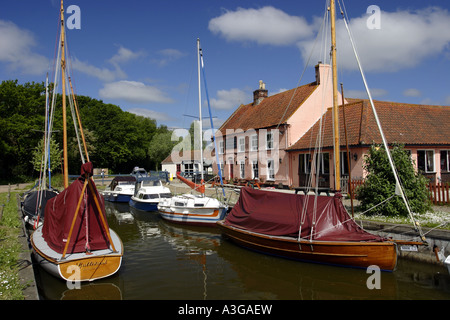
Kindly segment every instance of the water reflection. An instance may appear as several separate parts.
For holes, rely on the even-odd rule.
[[[392,273],[381,273],[381,290],[369,290],[366,283],[370,275],[365,270],[351,269],[291,261],[261,254],[241,248],[223,239],[216,228],[189,227],[173,224],[161,219],[157,212],[146,212],[134,209],[125,204],[106,203],[108,221],[110,225],[120,236],[124,244],[125,252],[121,269],[115,276],[88,284],[83,284],[81,290],[68,290],[66,284],[42,271],[40,291],[45,299],[188,299],[276,299],[280,300],[363,299],[450,299],[450,277],[444,267],[400,260],[396,271]]]

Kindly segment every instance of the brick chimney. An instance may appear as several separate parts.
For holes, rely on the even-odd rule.
[[[265,89],[265,84],[261,79],[259,82],[259,89],[254,91],[253,93],[254,97],[254,100],[253,105],[258,105],[262,100],[268,96],[268,90]]]
[[[320,60],[317,65],[315,67],[315,72],[316,84],[319,85],[320,83],[320,70],[319,68],[322,63]]]

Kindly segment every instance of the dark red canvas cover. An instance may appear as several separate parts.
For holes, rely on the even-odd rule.
[[[384,241],[384,238],[366,232],[351,219],[341,201],[341,195],[329,196],[301,195],[278,192],[257,190],[249,187],[241,188],[239,200],[225,219],[225,224],[242,229],[267,235],[293,237],[298,238],[299,231],[301,225],[301,237],[310,240],[312,235],[312,240],[333,241]],[[305,205],[306,210],[302,209]]]
[[[92,176],[93,166],[91,161],[82,165],[81,172],[82,175],[57,196],[48,201],[45,210],[45,218],[43,228],[43,236],[48,245],[57,252],[62,253],[66,244],[72,222],[83,187],[85,178],[84,176]],[[86,191],[83,196],[71,237],[67,253],[85,252],[87,247],[91,250],[109,249],[109,242],[100,217],[102,214],[107,225],[103,199],[98,192],[93,181],[91,181],[102,212],[99,212],[95,203],[94,198],[89,186],[86,187]]]

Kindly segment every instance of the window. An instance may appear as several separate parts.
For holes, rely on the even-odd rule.
[[[219,141],[219,145],[218,149],[220,150],[218,150],[219,154],[224,154],[224,141]]]
[[[329,157],[329,153],[320,153],[318,154],[320,163],[319,173],[324,174],[329,174],[330,172]]]
[[[257,160],[253,160],[252,163],[252,179],[258,179],[259,177],[258,166],[258,162]]]
[[[227,137],[226,140],[226,148],[227,152],[232,151],[236,148],[236,137]]]
[[[429,172],[434,172],[434,150],[419,150],[417,151],[418,161],[418,168],[420,171],[428,173]]]
[[[348,161],[347,157],[346,152],[340,152],[340,164],[341,176],[344,175],[349,175]],[[350,159],[349,161],[351,162],[351,155],[349,151],[348,157],[349,155]]]
[[[450,150],[441,150],[440,153],[440,166],[441,172],[449,172],[450,170]]]
[[[192,176],[194,169],[194,164],[192,163],[185,163],[184,166],[184,170],[185,176],[190,176],[188,177]]]
[[[245,161],[241,161],[239,165],[240,171],[240,177],[241,179],[245,179]]]
[[[255,134],[250,137],[251,143],[250,151],[257,151],[258,149],[258,136],[259,135]]]
[[[267,138],[266,143],[266,147],[268,150],[272,150],[273,148],[273,133],[271,132],[267,132],[266,137]]]
[[[309,174],[311,170],[311,158],[310,154],[299,154],[299,174]]]
[[[245,137],[240,137],[238,140],[238,152],[244,152],[245,150]]]
[[[267,162],[267,180],[275,180],[275,176],[274,161],[273,159],[269,159]]]

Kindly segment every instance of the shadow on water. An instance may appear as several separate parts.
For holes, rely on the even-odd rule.
[[[124,255],[121,270],[112,277],[81,285],[81,289],[69,289],[66,283],[49,275],[44,271],[39,271],[38,282],[39,292],[43,299],[93,300],[148,299],[171,300],[235,299],[278,300],[358,300],[397,299],[404,300],[427,299],[450,299],[450,276],[444,267],[409,261],[399,260],[397,270],[391,273],[381,272],[380,277],[380,289],[369,289],[367,284],[373,274],[361,269],[354,269],[291,261],[261,254],[244,249],[224,240],[217,228],[188,227],[169,223],[161,219],[157,212],[146,212],[133,209],[126,204],[107,203],[106,207],[109,225],[120,235],[124,245]]]

